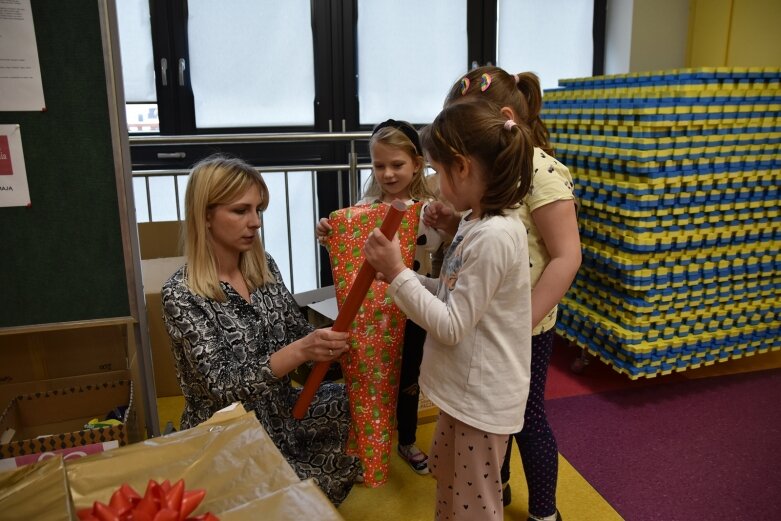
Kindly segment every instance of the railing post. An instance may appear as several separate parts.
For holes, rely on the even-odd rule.
[[[360,187],[357,155],[355,151],[355,140],[350,140],[349,167],[349,173],[348,171],[349,181],[350,205],[356,204],[359,199],[360,193]]]

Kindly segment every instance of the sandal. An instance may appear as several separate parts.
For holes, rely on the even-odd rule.
[[[428,456],[412,443],[408,445],[397,445],[398,452],[402,459],[408,463],[417,474],[424,475],[429,473],[429,469],[427,464],[428,460]]]

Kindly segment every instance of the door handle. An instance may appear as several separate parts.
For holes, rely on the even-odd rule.
[[[184,72],[186,68],[186,64],[184,59],[180,58],[178,62],[178,68],[179,84],[180,86],[184,86]]]
[[[165,58],[161,58],[160,63],[161,78],[161,82],[164,87],[168,85],[167,75],[168,73],[168,68],[167,59]]]

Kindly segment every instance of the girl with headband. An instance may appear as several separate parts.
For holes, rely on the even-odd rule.
[[[368,205],[376,202],[389,203],[398,198],[408,204],[418,201],[431,202],[434,198],[425,177],[425,163],[417,129],[407,122],[390,119],[379,124],[374,128],[369,145],[373,168],[372,175],[368,181],[364,196],[356,205]],[[398,441],[397,451],[418,475],[428,474],[428,456],[416,446],[416,434],[420,391],[418,381],[425,331],[411,320],[406,320],[399,381],[399,390],[396,410]],[[443,241],[436,229],[425,226],[421,219],[417,235],[414,267],[417,272],[430,277],[432,271],[431,255]],[[321,241],[331,232],[331,226],[328,218],[321,218],[316,227],[316,234]]]

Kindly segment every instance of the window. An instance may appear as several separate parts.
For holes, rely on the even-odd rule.
[[[325,254],[319,261],[313,234],[315,221],[341,206],[349,197],[347,172],[327,165],[346,165],[356,157],[359,165],[369,164],[368,143],[294,141],[217,144],[208,142],[212,134],[316,132],[367,130],[389,117],[407,120],[419,127],[431,121],[441,108],[447,90],[471,65],[495,63],[511,72],[537,71],[545,87],[555,86],[559,78],[601,74],[605,0],[323,0],[234,0],[228,3],[205,0],[123,0],[117,3],[129,132],[164,136],[194,136],[187,141],[143,142],[140,136],[131,137],[131,160],[139,178],[133,181],[138,221],[180,219],[187,170],[200,159],[219,151],[237,156],[263,169],[272,196],[263,231],[266,249],[274,255],[291,290],[305,291],[318,283],[312,277],[312,264],[319,262],[321,283],[330,284],[330,268]],[[359,195],[372,172],[361,170]],[[140,178],[145,170],[160,171]]]
[[[430,0],[423,2],[416,0],[399,0],[392,2],[378,2],[374,0],[358,0],[357,38],[358,66],[358,96],[360,111],[360,125],[375,124],[390,118],[422,123],[430,122],[440,110],[446,93],[452,84],[463,72],[468,61],[467,0]]]
[[[160,132],[164,134],[199,134],[234,132],[321,131],[366,129],[390,116],[420,124],[429,122],[441,107],[445,92],[467,67],[491,62],[511,71],[537,71],[545,88],[555,86],[560,78],[601,74],[605,0],[398,0],[390,3],[371,0],[237,0],[217,3],[206,0],[125,0],[117,3],[128,121],[131,132]]]
[[[196,129],[215,128],[294,126],[312,127],[314,123],[313,107],[315,98],[313,41],[311,27],[309,0],[264,1],[246,0],[227,2],[215,2],[211,0],[190,0],[188,4],[187,33],[190,77],[194,105]],[[189,67],[183,63],[179,67]]]
[[[129,132],[157,132],[159,128],[156,98],[154,61],[153,57],[149,5],[147,0],[127,0],[117,3],[121,60],[126,102],[126,113]]]
[[[497,39],[497,65],[512,73],[531,71],[537,74],[544,89],[558,87],[558,79],[567,78],[592,76],[594,44],[592,36],[593,0],[498,0]]]

